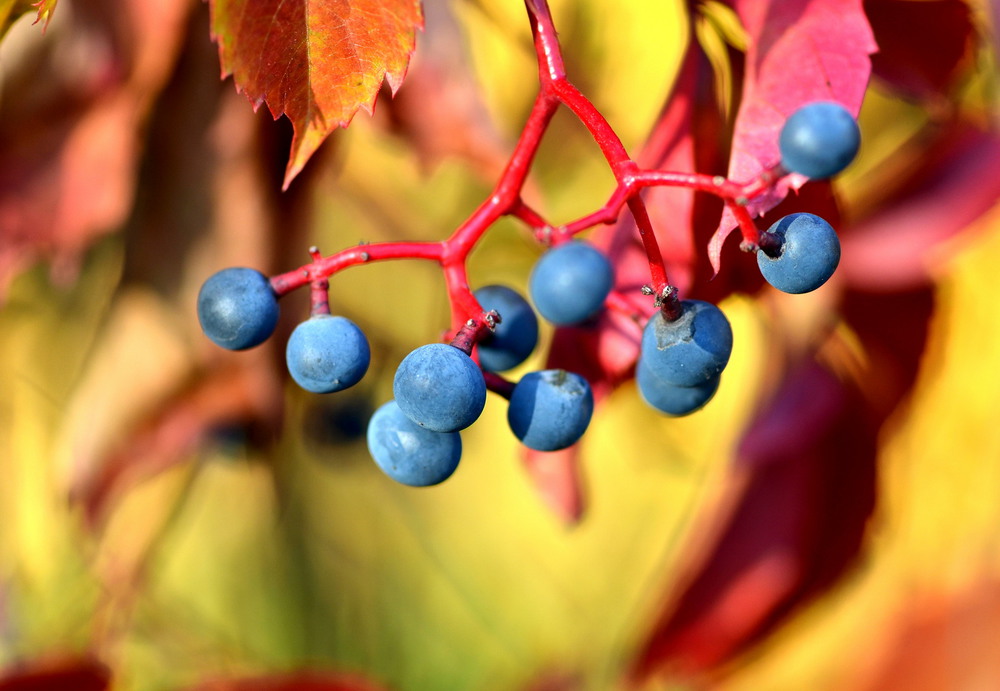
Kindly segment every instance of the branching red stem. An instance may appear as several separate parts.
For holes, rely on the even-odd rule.
[[[682,187],[719,196],[733,213],[740,228],[745,250],[756,250],[762,239],[746,206],[751,199],[767,191],[785,172],[779,166],[767,171],[758,178],[742,185],[721,177],[640,168],[628,154],[618,135],[598,109],[567,79],[562,54],[547,0],[525,0],[539,69],[539,91],[531,111],[505,169],[490,195],[445,241],[434,243],[390,242],[350,247],[325,258],[314,252],[312,262],[297,269],[271,278],[271,285],[279,296],[311,283],[315,295],[326,278],[350,266],[377,261],[407,258],[439,262],[443,270],[451,306],[452,335],[471,334],[469,349],[488,327],[488,316],[473,295],[466,272],[466,262],[471,250],[500,217],[507,215],[520,219],[532,230],[536,239],[545,244],[558,244],[594,226],[616,222],[626,205],[635,221],[649,263],[651,294],[667,319],[678,314],[679,298],[670,284],[652,224],[640,194],[644,188],[659,186]],[[521,193],[542,139],[559,107],[566,106],[585,126],[605,157],[617,184],[605,205],[593,212],[558,227],[522,201]]]

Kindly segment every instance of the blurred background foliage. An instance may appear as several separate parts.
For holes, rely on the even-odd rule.
[[[283,300],[279,334],[252,353],[221,352],[199,332],[193,303],[201,281],[220,267],[246,264],[274,274],[307,262],[311,243],[327,253],[361,241],[443,239],[488,194],[534,97],[536,70],[520,3],[427,2],[427,24],[404,90],[332,137],[287,194],[278,192],[290,134],[220,80],[205,4],[183,0],[63,0],[45,35],[23,18],[0,44],[0,213],[4,291],[0,322],[0,665],[0,689],[15,689],[32,675],[55,688],[236,688],[246,678],[324,680],[317,688],[542,689],[969,689],[997,688],[1000,671],[1000,322],[994,301],[1000,250],[1000,207],[995,204],[947,237],[899,232],[880,244],[882,269],[850,269],[844,281],[883,278],[897,262],[917,278],[871,289],[881,327],[890,332],[908,316],[885,296],[919,294],[927,307],[911,383],[878,430],[874,509],[863,545],[840,577],[808,596],[766,612],[751,611],[788,577],[780,551],[733,579],[747,588],[723,591],[714,605],[769,624],[755,633],[709,629],[726,654],[693,668],[660,655],[652,675],[630,676],[655,627],[704,566],[749,482],[740,442],[778,388],[779,362],[809,351],[871,401],[884,391],[864,384],[896,360],[851,327],[837,284],[808,296],[779,296],[755,287],[723,301],[737,340],[720,395],[703,411],[687,419],[664,419],[644,407],[628,383],[601,404],[580,451],[587,511],[571,526],[548,508],[526,473],[500,399],[491,396],[482,419],[465,433],[461,469],[443,486],[417,491],[389,482],[369,460],[363,436],[367,415],[391,394],[391,374],[402,355],[447,329],[448,307],[438,269],[411,261],[355,268],[331,280],[331,305],[361,325],[373,344],[373,369],[357,389],[324,398],[298,391],[283,372],[283,340],[308,309],[301,294]],[[601,108],[631,150],[640,148],[668,92],[693,22],[726,91],[739,27],[723,4],[552,2],[571,77]],[[862,115],[863,156],[836,186],[848,227],[917,202],[948,211],[972,185],[907,200],[893,177],[931,155],[956,117],[991,138],[997,112],[990,4],[970,6],[979,34],[947,79],[917,96],[874,81]],[[582,127],[563,114],[545,141],[525,197],[557,221],[581,216],[604,203],[613,180]],[[501,222],[473,254],[469,272],[476,285],[501,281],[522,288],[539,249],[515,223]],[[851,445],[838,443],[833,459],[850,465]],[[543,365],[542,351],[523,370]]]

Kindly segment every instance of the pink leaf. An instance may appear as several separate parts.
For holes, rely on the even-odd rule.
[[[770,632],[791,610],[833,582],[857,555],[874,501],[876,426],[858,390],[812,360],[790,371],[771,403],[761,411],[739,446],[738,465],[744,476],[730,499],[728,517],[710,550],[683,592],[677,594],[650,635],[634,667],[634,675],[640,679],[668,668],[682,677],[696,677],[725,663]]]
[[[542,452],[526,448],[524,458],[525,468],[543,502],[560,520],[569,525],[577,523],[583,515],[584,503],[579,464],[579,447],[575,445],[566,449],[553,452]]]
[[[842,265],[838,272],[852,287],[881,291],[906,289],[928,281],[940,256],[939,247],[941,243],[962,231],[993,206],[1000,195],[1000,137],[962,125],[940,143],[938,149],[922,156],[923,165],[904,187],[902,196],[844,234]]]
[[[855,114],[859,111],[871,71],[870,55],[877,49],[860,0],[740,0],[735,5],[747,31],[749,43],[741,104],[735,125],[728,177],[737,182],[748,182],[779,162],[778,133],[786,118],[801,105],[818,100],[838,101]],[[762,215],[780,202],[791,189],[799,189],[807,179],[802,176],[792,175],[781,180],[772,191],[754,199],[749,206],[752,215]],[[722,245],[737,223],[727,209],[708,249],[714,271],[718,272]]]

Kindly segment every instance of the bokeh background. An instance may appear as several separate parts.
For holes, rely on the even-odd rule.
[[[291,128],[254,109],[220,74],[205,3],[186,0],[62,0],[46,32],[21,18],[0,45],[0,688],[158,689],[319,688],[462,689],[1000,689],[1000,317],[996,305],[1000,239],[1000,174],[992,6],[984,2],[867,2],[885,58],[877,68],[860,119],[864,140],[861,157],[835,185],[845,264],[828,286],[808,296],[783,296],[746,277],[753,258],[726,254],[721,280],[737,344],[718,396],[705,410],[685,419],[664,419],[644,406],[629,382],[603,400],[577,458],[584,513],[574,522],[552,507],[506,426],[503,400],[491,396],[482,419],[463,434],[465,453],[457,475],[439,487],[416,490],[392,484],[371,462],[363,440],[367,415],[391,395],[391,373],[406,351],[440,338],[450,315],[440,272],[416,261],[353,268],[331,280],[332,308],[359,323],[372,341],[373,367],[358,388],[324,398],[297,390],[282,368],[284,340],[309,310],[304,294],[284,298],[279,332],[264,346],[246,353],[223,352],[200,334],[193,304],[201,281],[219,268],[242,264],[275,274],[305,263],[312,243],[329,253],[357,242],[443,239],[488,195],[534,97],[536,68],[520,3],[431,0],[408,81],[399,93],[333,136],[287,192],[280,191]],[[655,122],[691,36],[703,46],[717,77],[709,84],[728,119],[736,112],[743,36],[734,13],[721,3],[562,1],[552,3],[571,78],[598,104],[630,150],[639,150]],[[553,220],[570,220],[598,208],[612,189],[612,178],[583,128],[564,113],[555,122],[524,194]],[[539,248],[516,222],[499,222],[470,259],[472,281],[523,286]],[[826,187],[802,199],[833,203]],[[544,346],[521,371],[545,364]]]

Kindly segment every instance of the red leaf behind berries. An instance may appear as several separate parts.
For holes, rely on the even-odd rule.
[[[932,275],[939,260],[941,243],[961,232],[992,207],[1000,196],[1000,137],[959,122],[942,134],[934,146],[922,152],[894,201],[844,233],[842,262],[838,270],[840,277],[854,286],[870,290],[900,290],[925,283]]]
[[[359,676],[339,673],[325,673],[306,671],[298,671],[286,673],[234,679],[217,679],[208,681],[189,687],[188,691],[383,691],[385,687],[378,685]]]
[[[663,615],[635,665],[635,675],[642,677],[667,668],[684,677],[696,676],[721,664],[771,630],[791,609],[837,577],[857,552],[874,500],[876,433],[860,392],[812,360],[790,372],[769,406],[762,411],[739,447],[738,466],[745,473],[721,534],[694,578]]]
[[[103,691],[110,687],[112,679],[111,671],[107,666],[91,657],[68,657],[55,659],[31,661],[15,667],[0,671],[0,691]]]
[[[920,3],[907,0],[866,0],[865,10],[877,40],[879,50],[872,58],[872,67],[875,75],[906,95],[927,99],[947,97],[949,88],[969,58],[975,31],[969,4],[960,0],[926,0]]]
[[[728,178],[737,182],[749,182],[779,162],[778,133],[786,118],[801,105],[818,100],[837,101],[857,115],[872,71],[869,55],[876,51],[874,37],[859,0],[737,0],[735,7],[744,24],[749,40],[741,103],[735,124]],[[774,207],[793,189],[798,189],[807,180],[801,175],[792,175],[784,178],[770,191],[752,200],[748,207],[753,215],[761,215]],[[709,246],[710,259],[716,272],[719,268],[722,245],[737,223],[727,209]]]
[[[736,452],[736,471],[743,473],[721,510],[726,515],[680,591],[672,596],[633,666],[638,678],[668,671],[692,678],[715,670],[765,637],[801,606],[827,589],[855,563],[863,547],[866,527],[876,502],[876,462],[880,430],[914,385],[921,362],[934,303],[932,290],[923,286],[891,295],[846,291],[842,311],[845,321],[865,346],[869,363],[864,372],[863,390],[849,375],[812,358],[787,369],[778,388],[750,424]]]

